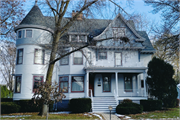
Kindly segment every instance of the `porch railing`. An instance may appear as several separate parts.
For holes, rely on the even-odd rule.
[[[118,91],[119,95],[117,96],[123,96],[134,97],[148,97],[146,96],[145,96],[144,91],[144,89],[118,89]]]
[[[118,102],[116,90],[114,88],[114,96],[116,103],[117,106],[118,104]]]

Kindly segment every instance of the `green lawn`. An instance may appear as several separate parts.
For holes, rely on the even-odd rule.
[[[135,119],[148,118],[152,119],[167,118],[175,118],[180,117],[179,110],[179,108],[170,108],[172,109],[158,111],[150,112],[140,114],[132,115],[128,115],[132,118]]]
[[[80,114],[49,114],[48,119],[70,119],[68,120],[75,119],[99,119],[99,118],[95,116],[88,113],[86,114],[88,115],[84,115],[84,113]],[[15,113],[11,114],[5,114],[9,116],[12,115],[12,116],[19,115],[32,115],[30,116],[26,116],[20,117],[14,118],[16,117],[2,117],[3,116],[5,115],[2,115],[1,118],[2,119],[46,119],[46,117],[42,117],[37,115],[39,113]]]

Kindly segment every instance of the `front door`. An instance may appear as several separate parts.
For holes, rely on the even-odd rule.
[[[89,76],[89,96],[91,96],[91,91],[90,90],[92,90],[93,97],[94,95],[94,74],[91,74],[90,72]]]

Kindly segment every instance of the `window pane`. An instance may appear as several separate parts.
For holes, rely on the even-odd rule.
[[[28,38],[32,38],[32,30],[26,30],[26,37]]]
[[[110,92],[110,78],[108,77],[104,77],[103,80],[103,92]]]
[[[39,87],[39,86],[43,81],[43,76],[33,76],[34,80],[33,81],[33,92],[37,91]]]
[[[79,52],[75,52],[74,55],[74,64],[83,64],[83,58],[82,53],[78,51]]]
[[[71,35],[71,41],[78,41],[78,35]]]
[[[21,85],[21,76],[16,76],[16,80],[15,93],[20,93]]]
[[[35,64],[44,64],[44,50],[39,49],[35,49],[35,56],[34,60]]]
[[[83,41],[84,43],[85,39],[85,36],[84,35],[80,35],[79,37],[79,41],[82,42]]]
[[[76,91],[79,92],[84,91],[84,84],[83,86],[84,82],[84,78],[82,77],[72,77],[72,91]]]
[[[17,53],[18,51],[17,56],[17,64],[22,64],[23,60],[23,49],[18,49]]]
[[[99,59],[107,59],[107,53],[105,52],[99,52]]]
[[[115,53],[115,62],[116,66],[120,66],[121,64],[121,53]]]
[[[125,87],[125,91],[130,92],[132,92],[132,77],[128,75],[124,77],[125,82],[124,80],[125,84],[124,82]]]
[[[22,36],[22,31],[18,31],[18,38],[21,38]]]
[[[69,56],[67,56],[63,57],[60,61],[60,64],[63,65],[68,65],[69,63]]]

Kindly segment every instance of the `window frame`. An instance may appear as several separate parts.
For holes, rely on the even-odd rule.
[[[66,56],[64,57],[60,60],[60,64],[61,66],[65,65],[69,65],[69,55]],[[68,60],[66,61],[68,61],[67,64],[62,64],[61,61],[62,63],[62,59],[66,58],[67,57]]]
[[[16,77],[15,75],[15,86],[14,93],[21,93],[21,88],[22,84],[21,80],[22,82],[22,76],[21,75],[17,75]],[[20,88],[19,92],[17,92],[17,77],[20,77]]]
[[[73,65],[83,65],[83,55],[81,51],[77,51],[75,52],[80,52],[82,54],[82,58],[80,59],[82,59],[82,63],[78,64],[75,63],[75,58],[74,60],[75,56],[74,57],[75,53],[73,53]]]
[[[23,64],[23,58],[24,49],[23,48],[19,48],[18,50],[17,48],[17,52],[16,63],[17,65],[22,64]],[[22,56],[19,56],[19,50],[22,50]],[[22,62],[20,64],[19,62],[19,58],[22,57]]]
[[[71,79],[71,93],[83,93],[84,91],[84,76],[72,76]],[[83,91],[72,91],[72,87],[73,89],[72,85],[73,81],[73,77],[82,77],[83,79]]]
[[[133,75],[128,74],[124,74],[124,91],[127,92],[133,92],[133,83],[132,79]],[[131,85],[131,89],[129,90],[127,90],[125,83],[125,77],[127,77],[127,79],[130,78]]]
[[[25,38],[33,38],[33,30],[32,29],[29,29],[25,30]],[[27,37],[27,31],[31,31],[32,32],[31,37]]]
[[[65,93],[69,93],[69,76],[60,76],[59,79],[59,92],[60,90],[61,83],[63,83],[67,82],[67,92],[62,92]],[[68,78],[67,81],[60,81],[60,78],[64,78],[62,77],[67,77]]]
[[[44,65],[45,63],[45,50],[43,49],[35,48],[34,51],[34,64],[40,65]],[[42,50],[43,54],[41,55],[43,55],[42,59],[43,57],[42,63],[36,63],[35,58],[39,56],[36,56],[36,51],[39,51],[37,50]]]
[[[34,84],[36,80],[35,81],[35,77],[42,77],[41,83],[45,82],[44,81],[44,76],[42,75],[33,75],[33,81],[32,92],[34,93],[35,92],[34,89]]]
[[[120,40],[120,38],[118,39],[116,38],[121,37],[125,37],[126,35],[126,27],[115,27],[111,28],[113,29],[112,33],[113,35],[113,39],[116,40]],[[123,36],[116,34],[116,36],[114,30],[117,29],[119,33],[120,29],[124,29],[124,35]]]
[[[107,51],[103,52],[99,51],[101,52],[98,52],[98,56],[99,60],[107,60]],[[100,58],[100,53],[105,53],[106,54],[106,58],[104,59]]]
[[[122,52],[115,52],[114,55],[114,62],[116,63],[114,63],[116,67],[122,66]],[[120,53],[121,55],[121,65],[117,65],[116,62],[116,53]]]
[[[23,34],[23,30],[18,30],[17,33],[17,39],[18,39],[22,38]],[[19,37],[19,32],[21,32],[21,37]]]

